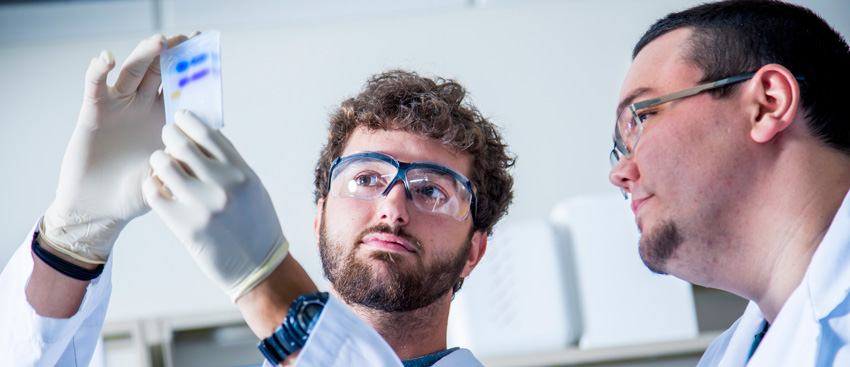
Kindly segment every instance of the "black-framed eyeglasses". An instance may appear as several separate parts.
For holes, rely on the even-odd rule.
[[[394,157],[380,152],[357,152],[352,154],[334,159],[330,168],[328,190],[333,197],[350,197],[370,201],[375,200],[388,194],[397,181],[402,181],[408,198],[418,209],[429,212],[446,214],[461,222],[474,210],[476,197],[474,187],[469,179],[459,172],[448,166],[433,162],[420,161],[411,163],[397,161]]]
[[[614,146],[609,156],[612,170],[620,160],[620,155],[632,158],[643,129],[643,123],[650,114],[646,109],[679,99],[696,95],[709,90],[748,80],[754,76],[755,72],[731,77],[700,85],[656,98],[634,103],[625,107],[618,113],[613,136]],[[626,193],[621,187],[621,192],[627,200],[629,198]],[[805,78],[800,76],[795,78],[801,81]]]

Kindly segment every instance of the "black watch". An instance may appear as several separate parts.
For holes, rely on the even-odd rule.
[[[279,364],[291,354],[303,348],[329,297],[328,292],[317,292],[299,296],[292,304],[283,323],[275,330],[273,334],[260,342],[258,348],[270,363],[275,366]]]

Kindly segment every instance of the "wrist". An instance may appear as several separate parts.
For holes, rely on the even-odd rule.
[[[55,272],[76,280],[87,282],[100,276],[104,269],[104,265],[101,264],[92,269],[87,266],[82,266],[77,263],[73,263],[62,257],[45,249],[42,245],[43,241],[39,241],[41,235],[37,230],[33,235],[31,247],[33,255],[39,259],[46,265],[53,269]],[[87,265],[95,265],[89,263],[82,262]]]
[[[249,326],[258,338],[262,339],[268,337],[286,318],[288,308],[295,299],[301,295],[319,291],[315,285],[301,266],[291,255],[287,254],[283,261],[261,282],[245,294],[236,300],[236,304]]]
[[[52,254],[69,263],[74,265],[85,269],[92,270],[96,269],[100,265],[87,262],[81,261],[72,256],[65,253],[57,249],[51,244],[46,241],[43,236],[39,234],[36,239],[36,240],[42,249]]]
[[[126,223],[111,221],[103,218],[99,219],[93,219],[88,216],[77,213],[72,213],[68,215],[59,215],[52,205],[47,211],[39,225],[39,230],[43,244],[78,261],[93,264],[101,264],[105,263],[118,236]]]
[[[258,348],[272,365],[278,365],[303,348],[327,302],[329,296],[327,292],[316,292],[299,296],[292,304],[284,321],[273,333],[258,344]]]
[[[224,290],[231,298],[234,303],[240,298],[252,290],[260,284],[274,272],[287,257],[289,248],[289,244],[281,232],[265,259],[260,264],[233,286]]]

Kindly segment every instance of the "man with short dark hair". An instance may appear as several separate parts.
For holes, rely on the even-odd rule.
[[[842,37],[808,9],[777,1],[746,1],[714,2],[669,15],[653,25],[635,47],[632,65],[622,87],[614,136],[610,181],[631,196],[636,222],[642,234],[639,245],[642,260],[652,271],[670,274],[699,285],[727,290],[751,301],[743,316],[709,347],[699,366],[828,366],[850,364],[850,265],[850,121],[845,108],[850,82],[850,50]]]

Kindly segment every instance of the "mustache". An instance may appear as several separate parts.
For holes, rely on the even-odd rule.
[[[421,252],[423,249],[421,242],[414,236],[409,233],[403,228],[399,226],[391,226],[385,223],[382,223],[362,230],[357,237],[357,243],[362,242],[364,237],[373,233],[388,233],[400,237],[408,242],[413,246],[414,246],[417,252]]]

